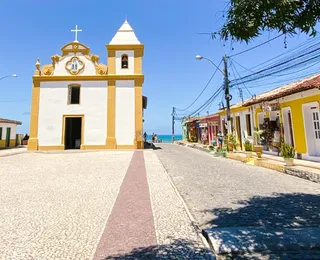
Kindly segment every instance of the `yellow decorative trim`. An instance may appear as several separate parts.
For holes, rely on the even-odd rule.
[[[97,74],[100,75],[107,75],[108,73],[108,69],[107,65],[100,63],[102,64],[97,64],[95,65],[96,71]]]
[[[85,127],[84,121],[85,119],[83,114],[66,114],[68,115],[63,115],[62,128],[62,132],[61,143],[64,148],[65,148],[65,124],[66,118],[76,118],[80,117],[82,118],[81,123],[81,150],[84,143],[84,125]]]
[[[64,150],[64,146],[62,145],[58,146],[40,146],[39,145],[38,150],[44,151],[45,150]]]
[[[105,145],[82,145],[81,149],[84,150],[102,150],[107,149],[107,146]]]
[[[115,74],[116,69],[116,65],[115,50],[108,50],[108,62],[109,74]]]
[[[107,65],[100,63],[99,65],[98,63],[100,59],[98,55],[94,55],[94,54],[92,55],[85,55],[86,58],[94,63],[96,71],[96,74],[99,75],[107,75],[108,73],[108,69]]]
[[[9,146],[10,147],[14,147],[16,144],[16,140],[14,139],[10,139]]]
[[[93,54],[91,55],[85,55],[86,58],[91,61],[95,63],[99,62],[100,58],[98,55]]]
[[[40,89],[40,82],[33,82],[32,93],[31,104],[30,123],[30,137],[28,141],[28,150],[37,150],[38,148],[38,123],[39,109]]]
[[[134,74],[142,74],[142,61],[143,51],[139,49],[140,50],[135,50],[134,53]]]
[[[116,92],[115,84],[115,80],[109,80],[108,83],[108,88],[107,95],[108,93],[107,102],[107,136],[106,143],[107,149],[116,149],[117,145],[116,143],[115,132],[115,116],[116,116],[115,112]]]
[[[48,64],[43,66],[42,65],[41,71],[41,75],[49,76],[53,75],[54,70],[54,66],[52,64]]]
[[[73,81],[77,80],[82,81],[88,80],[92,81],[105,80],[103,81],[112,80],[140,80],[143,84],[144,80],[144,75],[112,75],[108,74],[110,75],[90,75],[64,76],[34,76],[33,79],[34,82],[58,81]],[[110,66],[109,68],[109,74],[110,72]]]
[[[142,112],[143,109],[142,104],[142,82],[139,80],[135,80],[135,89],[134,87],[135,95],[135,138],[134,142],[136,150],[137,149],[142,149],[144,144],[143,145],[142,136],[143,125]]]
[[[55,66],[55,64],[63,59],[64,59],[64,57],[57,54],[52,56],[51,57],[53,66]]]
[[[117,145],[117,149],[135,149],[135,145]]]
[[[110,52],[110,51],[123,50],[140,50],[142,55],[140,56],[143,56],[144,50],[144,46],[143,44],[139,44],[135,45],[133,44],[131,45],[106,45],[107,50]]]
[[[78,58],[77,56],[73,56],[65,65],[65,67],[68,72],[73,75],[78,75],[85,67],[85,63]],[[80,66],[80,68],[77,68],[77,71],[72,71],[72,68],[73,67],[69,68],[70,64],[72,66],[72,64],[71,64],[75,59],[78,63],[78,66]]]
[[[65,56],[70,53],[82,53],[84,55],[89,55],[90,53],[90,48],[89,48],[85,45],[81,43],[77,42],[72,42],[63,46],[61,49],[63,56]],[[67,48],[70,46],[71,46],[71,48]]]

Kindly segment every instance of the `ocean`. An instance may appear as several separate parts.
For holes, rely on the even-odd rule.
[[[172,135],[159,135],[161,134],[157,135],[158,136],[158,140],[162,140],[162,143],[171,143],[172,141]],[[174,138],[175,141],[180,140],[182,140],[182,135],[175,135]],[[148,135],[147,138],[148,141],[151,142],[152,136],[153,135]]]

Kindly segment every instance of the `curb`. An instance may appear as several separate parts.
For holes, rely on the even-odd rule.
[[[160,162],[164,172],[170,184],[174,190],[178,198],[182,204],[191,222],[191,224],[201,239],[204,245],[207,249],[209,249],[212,254],[212,260],[216,259],[214,252],[212,251],[213,249],[206,238],[203,234],[203,230],[196,224],[196,221],[194,217],[193,217],[180,193],[171,179],[171,178],[164,166],[160,158],[157,156]]]

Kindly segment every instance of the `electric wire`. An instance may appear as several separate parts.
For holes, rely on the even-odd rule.
[[[280,37],[284,35],[285,34],[281,34],[277,36],[272,38],[273,39],[269,39],[269,40],[255,46],[246,50],[240,52],[232,55],[228,57],[234,57],[245,53],[257,48],[262,46]]]
[[[219,69],[220,64],[221,66],[222,61],[222,59],[214,72],[208,82],[200,93],[197,97],[188,107],[184,109],[180,109],[176,108],[176,110],[181,111],[179,112],[185,111],[191,107],[191,106],[195,104],[195,103],[201,96],[207,88],[211,82],[213,78],[216,74]]]

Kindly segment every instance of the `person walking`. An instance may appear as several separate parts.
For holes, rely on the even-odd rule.
[[[152,137],[152,143],[154,143],[155,139],[155,134],[153,132]]]
[[[147,142],[147,134],[148,133],[144,132],[144,142]]]
[[[219,147],[222,147],[223,140],[223,136],[220,130],[218,133],[218,137]]]

